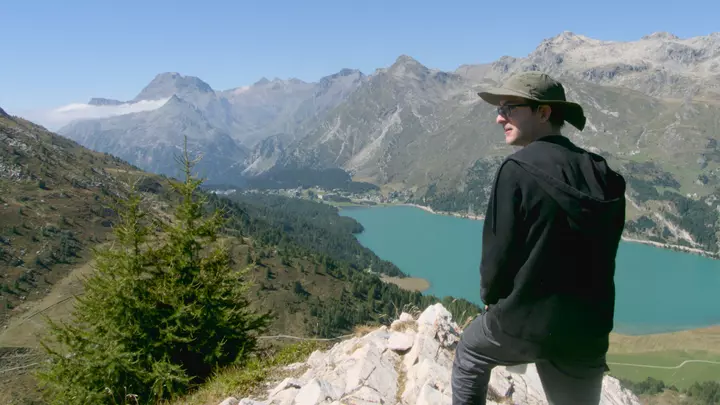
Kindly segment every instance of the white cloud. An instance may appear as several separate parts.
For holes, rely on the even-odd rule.
[[[245,92],[251,88],[251,86],[243,86],[237,88],[232,91],[235,95],[244,93]]]
[[[133,103],[128,103],[117,105],[105,105],[99,106],[80,103],[74,103],[50,110],[38,110],[15,113],[19,116],[36,123],[44,126],[50,130],[55,131],[72,121],[103,118],[157,109],[164,105],[170,98],[164,98],[156,100],[143,100]]]

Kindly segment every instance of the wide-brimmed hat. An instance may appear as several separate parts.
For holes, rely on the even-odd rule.
[[[574,102],[567,101],[564,88],[560,82],[552,78],[548,74],[537,72],[523,72],[510,77],[501,87],[477,93],[483,100],[493,105],[500,105],[500,101],[503,97],[512,96],[520,97],[541,104],[549,105],[553,108],[560,108],[565,121],[582,131],[586,122],[586,118],[584,114],[583,109],[580,105]]]

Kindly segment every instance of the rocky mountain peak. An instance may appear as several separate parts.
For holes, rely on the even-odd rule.
[[[651,40],[655,39],[666,40],[677,40],[680,38],[675,35],[668,32],[656,32],[642,37],[642,40]]]
[[[169,105],[173,105],[182,106],[198,113],[203,114],[203,110],[198,106],[191,101],[177,95],[174,95],[162,106],[165,107]]]
[[[202,93],[212,93],[213,89],[205,82],[198,78],[193,76],[184,76],[176,72],[167,72],[159,74],[138,94],[133,101],[148,100],[156,100],[169,97],[175,94]]]
[[[9,116],[0,106],[0,117],[9,117]]]
[[[344,77],[352,75],[363,75],[361,71],[357,69],[344,68],[339,71],[339,72],[332,76],[340,76]]]
[[[158,115],[183,117],[181,119],[189,119],[193,117],[197,118],[204,117],[203,111],[193,104],[176,95],[172,95],[164,105],[158,109]]]
[[[551,38],[546,39],[541,42],[533,53],[534,55],[552,53],[560,53],[572,50],[585,46],[593,46],[602,43],[602,41],[597,40],[568,31],[565,31]]]
[[[391,68],[394,67],[402,67],[400,66],[406,67],[425,68],[422,64],[412,57],[408,55],[403,54],[398,57],[394,63]]]
[[[401,78],[406,78],[423,79],[430,73],[429,69],[410,56],[406,55],[400,55],[387,71],[387,72],[396,77]]]
[[[359,70],[345,68],[334,74],[326,76],[320,79],[319,84],[321,88],[325,88],[331,85],[336,82],[340,81],[344,81],[351,80],[353,81],[361,79],[366,76]]]
[[[429,307],[417,317],[404,313],[388,327],[383,326],[363,336],[350,338],[339,343],[326,352],[316,351],[305,362],[289,365],[283,371],[291,375],[281,381],[276,381],[262,398],[227,398],[222,404],[258,405],[267,403],[316,405],[334,403],[432,404],[437,405],[451,404],[452,389],[450,381],[454,349],[460,338],[461,331],[448,310],[439,303]],[[491,398],[501,398],[501,403],[548,404],[535,367],[532,363],[526,367],[498,367],[493,370],[490,383]],[[602,405],[640,405],[638,398],[622,386],[616,378],[605,376],[603,383]],[[496,400],[489,400],[488,404],[497,405]]]
[[[591,38],[568,31],[563,31],[563,32],[553,37],[546,39],[541,42],[539,47],[546,47],[549,45],[559,47],[575,46],[579,46],[593,41]]]
[[[491,69],[501,74],[506,74],[511,71],[512,66],[518,62],[518,59],[514,57],[506,55],[491,63]]]
[[[257,86],[262,86],[270,83],[270,80],[265,77],[263,77],[252,85]]]

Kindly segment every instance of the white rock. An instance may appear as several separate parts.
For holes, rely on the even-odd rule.
[[[384,398],[381,394],[367,386],[362,386],[357,390],[346,395],[338,402],[341,404],[364,405],[368,405],[387,404],[393,402],[388,402],[388,399]]]
[[[382,403],[389,405],[398,405],[397,401],[399,396],[403,404],[432,405],[451,404],[452,390],[450,382],[454,348],[459,338],[460,331],[447,310],[440,304],[435,304],[424,311],[415,322],[409,314],[404,314],[392,324],[407,323],[401,330],[382,327],[362,337],[355,337],[340,342],[325,352],[315,351],[305,363],[298,363],[290,368],[297,369],[307,365],[308,369],[299,379],[288,378],[277,384],[268,386],[268,402],[259,402],[244,398],[239,405],[343,405],[347,404],[366,405]],[[535,364],[530,364],[525,367],[496,367],[491,374],[490,388],[502,397],[512,385],[513,391],[509,403],[529,405],[547,403]],[[601,405],[641,405],[637,397],[627,390],[623,389],[615,378],[604,377]],[[405,389],[398,394],[401,379]],[[498,405],[489,400],[488,405]]]
[[[435,325],[441,322],[451,323],[451,316],[450,312],[439,303],[437,303],[428,307],[419,317],[417,321],[419,329],[426,327],[434,328]]]
[[[404,322],[412,321],[414,320],[412,316],[412,315],[409,314],[404,312],[399,316],[399,321]]]
[[[220,405],[236,405],[240,404],[240,401],[233,397],[228,397],[219,404]],[[249,404],[245,404],[243,405],[247,405]]]
[[[534,364],[529,364],[525,373],[521,375],[508,372],[506,367],[500,366],[494,369],[490,379],[490,385],[499,395],[504,396],[512,384],[514,391],[511,398],[514,402],[526,404],[547,404],[542,386]]]
[[[377,343],[382,342],[382,344],[385,344],[390,335],[390,332],[386,326],[382,326],[376,330],[365,335],[362,339],[371,339],[376,341]]]
[[[633,399],[636,399],[633,393],[627,389],[621,387],[618,379],[607,377],[603,381],[603,390],[600,405],[635,405],[639,403]]]
[[[307,364],[311,367],[318,367],[325,362],[326,356],[326,354],[319,350],[315,350],[309,357],[307,361]]]
[[[450,370],[454,356],[454,352],[441,347],[441,343],[431,334],[426,332],[431,331],[427,329],[425,333],[417,333],[412,348],[404,357],[405,370],[409,370],[414,365],[421,362],[425,358],[429,358],[446,368]]]
[[[300,390],[301,389],[295,388],[289,388],[277,392],[274,396],[270,396],[268,400],[269,400],[268,405],[293,405],[296,397]]]
[[[238,404],[239,405],[267,405],[266,402],[259,402],[251,399],[245,398],[241,400],[240,400]],[[219,404],[222,405],[224,404]]]
[[[431,385],[429,384],[424,384],[420,390],[420,394],[416,402],[414,401],[409,403],[414,403],[418,405],[452,405],[452,399],[451,395],[444,394]]]
[[[388,399],[396,397],[398,375],[395,369],[395,364],[384,358],[381,350],[378,346],[372,345],[366,345],[359,349],[354,354],[358,360],[352,368],[347,371],[347,375],[345,388],[346,392],[352,392],[364,386],[372,387],[384,398]]]
[[[400,352],[404,352],[408,350],[412,347],[414,340],[414,333],[411,334],[402,332],[392,332],[389,337],[387,345],[389,349]]]
[[[450,373],[444,368],[437,363],[428,358],[424,358],[420,363],[412,367],[407,373],[407,380],[402,398],[405,403],[415,403],[421,400],[423,395],[421,392],[427,384],[442,393],[451,393],[450,380]]]
[[[296,405],[310,405],[329,404],[339,399],[343,393],[338,391],[337,388],[323,380],[313,379],[308,384],[301,388],[295,397],[293,403]]]
[[[307,365],[304,363],[301,362],[297,363],[293,363],[286,366],[282,367],[282,370],[289,371],[293,371],[304,367]]]
[[[276,397],[279,393],[285,390],[292,389],[296,390],[302,387],[303,385],[302,381],[292,378],[286,378],[272,390],[271,390],[269,394],[270,398]]]

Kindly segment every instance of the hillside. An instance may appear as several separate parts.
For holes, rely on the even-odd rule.
[[[151,215],[166,219],[177,200],[162,176],[151,175],[108,155],[90,151],[29,122],[5,114],[0,118],[2,143],[2,211],[3,258],[16,258],[15,262],[3,261],[3,281],[7,287],[0,293],[6,311],[5,326],[0,333],[0,368],[14,371],[0,374],[4,388],[0,400],[6,402],[37,403],[38,397],[32,372],[43,357],[37,341],[46,332],[42,316],[57,320],[66,319],[74,304],[72,297],[83,293],[80,277],[92,274],[91,248],[104,241],[112,240],[111,225],[117,217],[115,202],[127,192],[130,182],[137,181],[146,208]],[[339,216],[336,209],[326,205],[284,197],[259,194],[224,196],[208,194],[209,209],[220,208],[226,210],[229,221],[224,236],[230,243],[235,266],[249,266],[253,286],[249,293],[254,308],[274,310],[275,318],[268,333],[331,338],[351,332],[358,325],[387,325],[404,310],[421,309],[438,302],[437,298],[407,291],[381,281],[377,275],[364,270],[401,275],[397,267],[380,259],[357,242],[352,234],[362,230],[361,225],[349,218]],[[478,312],[479,308],[464,301],[447,297],[440,302],[460,321]],[[23,264],[13,266],[24,250]],[[270,347],[279,342],[267,341]]]
[[[337,186],[335,170],[341,170],[356,182],[341,181],[341,187],[372,186],[409,195],[411,201],[443,211],[483,211],[490,181],[501,158],[512,152],[494,123],[495,111],[476,96],[477,91],[494,86],[515,72],[530,70],[546,71],[562,80],[569,98],[584,106],[588,120],[585,131],[565,130],[574,142],[606,157],[629,181],[628,225],[626,236],[713,252],[720,250],[717,230],[720,224],[717,209],[720,199],[720,154],[716,129],[720,123],[720,34],[682,39],[668,33],[656,33],[628,42],[605,41],[565,32],[544,40],[528,55],[505,56],[489,64],[461,66],[452,72],[433,69],[406,55],[368,75],[348,68],[312,83],[291,79],[261,79],[252,85],[217,91],[198,78],[172,73],[160,73],[130,102],[94,98],[91,108],[142,110],[138,112],[74,121],[59,132],[93,149],[114,154],[145,170],[172,175],[173,147],[187,134],[194,149],[207,157],[202,169],[210,184],[223,184],[251,188],[292,188],[298,186]]]
[[[381,69],[343,103],[328,114],[317,130],[284,152],[286,157],[279,162],[289,167],[342,168],[352,173],[355,179],[414,193],[411,200],[442,211],[484,211],[494,173],[501,159],[513,150],[503,143],[493,108],[476,97],[477,90],[495,86],[509,74],[531,68],[523,63],[534,55],[503,67],[479,68],[474,72],[445,73],[430,70],[408,57],[401,57],[388,69]],[[720,123],[720,100],[689,97],[679,100],[656,97],[654,91],[623,87],[623,82],[596,82],[582,79],[563,69],[564,65],[535,65],[531,69],[551,72],[563,81],[569,98],[583,104],[588,123],[584,132],[566,128],[565,133],[576,143],[604,156],[629,180],[628,217],[631,221],[628,236],[658,241],[718,252],[718,200],[720,189],[716,128]],[[563,53],[563,41],[550,39],[538,48]],[[622,48],[624,44],[606,44],[610,48]]]
[[[87,261],[90,256],[89,247],[106,240],[116,219],[115,201],[124,196],[132,178],[137,178],[138,169],[110,155],[89,150],[68,139],[60,137],[30,122],[3,114],[0,118],[0,324],[5,324],[9,317],[19,315],[26,311],[28,302],[39,299],[73,268]],[[146,178],[139,186],[141,190],[149,190],[156,186],[159,177],[146,174]],[[150,208],[162,212],[160,202],[149,199]]]
[[[177,196],[168,186],[167,178],[149,174],[108,155],[90,151],[27,121],[5,115],[0,118],[2,212],[0,230],[2,237],[2,302],[4,327],[0,333],[0,366],[3,389],[0,402],[17,401],[31,402],[38,399],[32,370],[44,357],[38,343],[46,331],[43,315],[56,321],[68,319],[75,297],[83,294],[82,278],[93,274],[92,248],[113,239],[112,226],[117,220],[117,201],[126,197],[131,183],[135,183],[142,198],[142,207],[153,219],[172,220],[171,211],[177,203]],[[440,300],[434,297],[402,290],[395,285],[382,282],[375,272],[402,276],[397,267],[380,259],[356,241],[352,234],[362,229],[355,221],[338,215],[337,210],[325,205],[286,198],[248,197],[234,201],[208,193],[209,209],[224,208],[229,220],[223,237],[229,242],[234,266],[249,267],[252,284],[249,295],[253,308],[273,311],[274,317],[270,332],[311,336],[332,337],[349,331],[358,324],[383,324],[407,307],[423,308]],[[442,301],[459,316],[469,316],[481,309],[465,301],[447,297]]]

